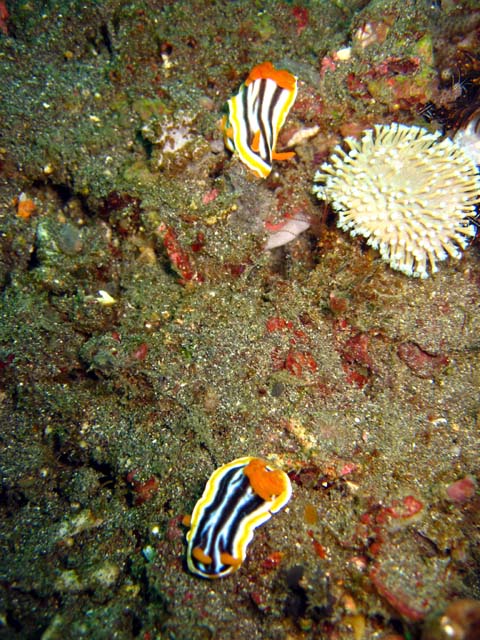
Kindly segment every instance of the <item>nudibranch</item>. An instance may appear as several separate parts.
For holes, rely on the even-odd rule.
[[[225,145],[230,150],[237,153],[242,161],[259,177],[266,178],[272,170],[272,160],[287,160],[294,156],[294,152],[277,153],[275,149],[279,132],[296,98],[297,92],[297,78],[285,69],[277,70],[269,61],[254,67],[245,82],[240,88],[238,93],[227,102],[227,114],[222,121]]]
[[[219,578],[224,577],[236,571],[245,559],[247,546],[252,541],[254,529],[266,522],[275,513],[282,509],[289,501],[292,493],[291,484],[287,474],[280,470],[271,468],[264,460],[253,457],[242,457],[222,466],[213,473],[207,483],[202,496],[196,504],[191,517],[184,520],[185,524],[190,527],[186,537],[188,542],[187,563],[190,571],[205,578]]]

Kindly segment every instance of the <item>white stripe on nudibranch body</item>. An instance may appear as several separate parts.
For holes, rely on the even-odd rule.
[[[188,524],[191,528],[187,534],[187,563],[191,572],[206,578],[218,578],[226,576],[237,570],[245,558],[247,545],[252,541],[254,529],[269,520],[272,515],[284,507],[290,499],[292,490],[289,478],[283,471],[271,469],[263,460],[252,457],[244,457],[224,465],[215,471],[208,481],[202,496],[195,506]]]
[[[275,149],[279,132],[295,100],[297,92],[297,78],[285,70],[276,70],[269,61],[254,67],[237,94],[227,101],[228,114],[222,122],[225,143],[228,149],[237,153],[242,161],[246,165],[260,177],[267,177],[271,171],[273,159],[283,160],[293,157],[294,152],[276,153]]]

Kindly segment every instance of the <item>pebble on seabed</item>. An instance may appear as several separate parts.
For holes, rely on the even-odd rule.
[[[427,620],[421,638],[424,640],[478,640],[479,636],[480,622],[480,601],[471,599],[459,599],[450,603],[443,612],[436,614]]]

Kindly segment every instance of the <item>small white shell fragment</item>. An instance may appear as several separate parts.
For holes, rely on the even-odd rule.
[[[307,215],[303,212],[299,212],[294,217],[288,218],[280,229],[269,236],[265,245],[265,250],[270,250],[284,245],[294,240],[301,233],[310,227],[310,222]]]
[[[305,141],[313,137],[318,133],[320,129],[318,125],[313,125],[315,126],[300,129],[294,133],[288,141],[286,145],[288,147],[293,147],[297,146],[301,144]]]
[[[115,304],[117,302],[116,299],[111,296],[107,291],[103,290],[99,290],[98,292],[98,296],[96,299],[97,302],[103,305],[107,306]]]

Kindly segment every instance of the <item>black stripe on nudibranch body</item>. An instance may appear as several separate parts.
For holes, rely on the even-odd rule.
[[[269,61],[253,68],[244,84],[240,88],[239,93],[227,101],[228,115],[224,117],[222,124],[225,142],[228,149],[237,153],[241,160],[245,164],[260,177],[267,177],[271,171],[273,159],[283,160],[293,157],[293,152],[275,154],[275,148],[279,132],[295,100],[297,92],[297,78],[285,70],[276,70]]]
[[[190,529],[187,535],[187,563],[191,572],[206,578],[217,578],[226,576],[234,572],[245,559],[247,547],[253,537],[254,529],[264,523],[275,513],[284,507],[291,497],[291,485],[288,477],[283,471],[271,469],[264,460],[252,457],[245,457],[233,461],[221,467],[214,472],[208,481],[202,496],[195,506],[189,523]]]

